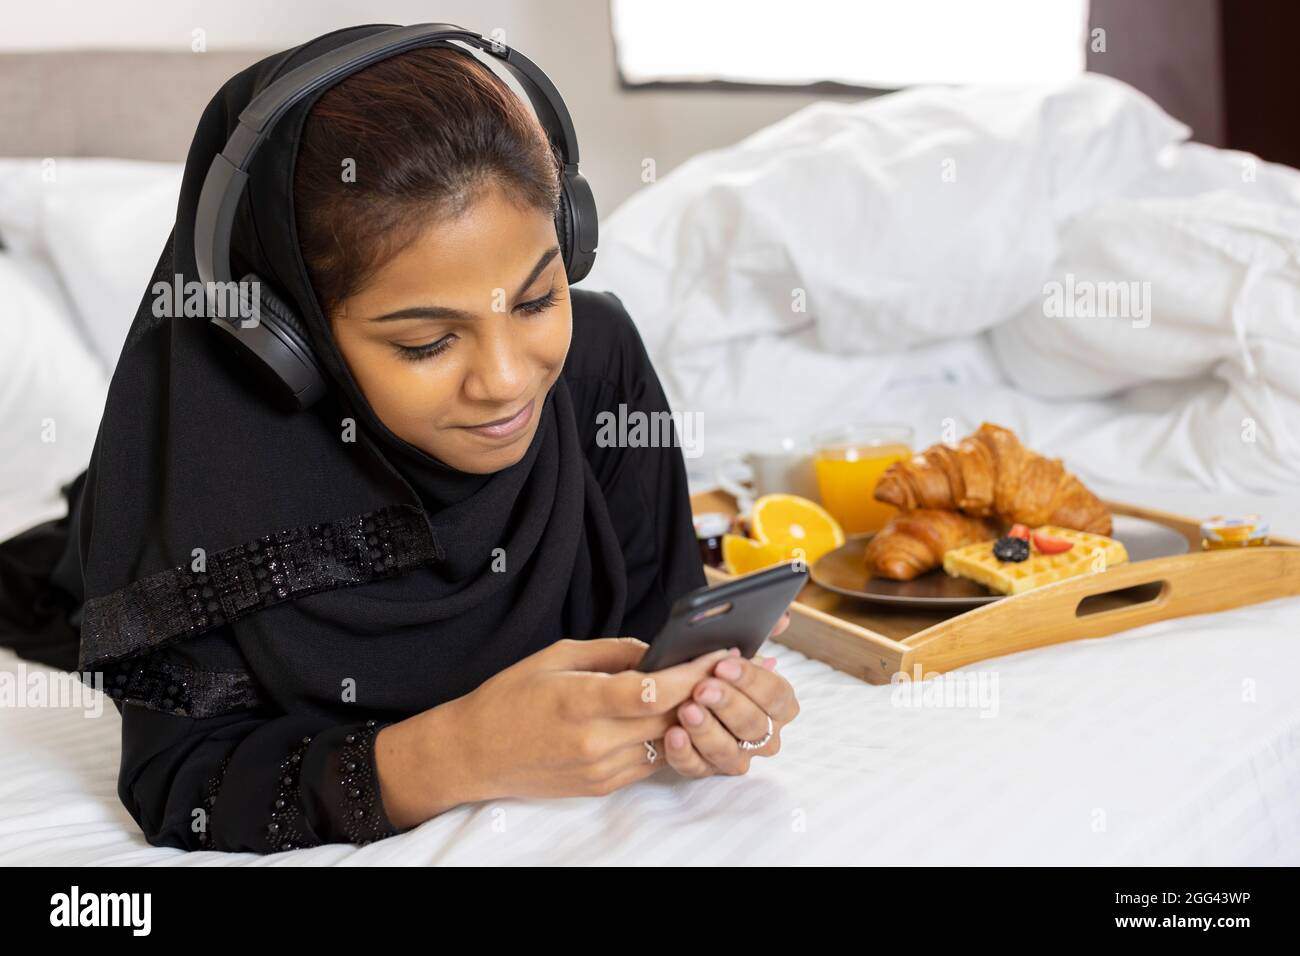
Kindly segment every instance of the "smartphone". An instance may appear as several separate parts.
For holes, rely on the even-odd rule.
[[[675,602],[666,622],[636,667],[641,672],[657,671],[723,649],[737,646],[746,659],[754,656],[808,579],[807,564],[792,561],[761,570],[723,584],[698,589],[683,596]]]

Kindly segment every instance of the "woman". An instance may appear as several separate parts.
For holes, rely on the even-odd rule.
[[[251,97],[287,70],[383,26],[338,31],[253,66],[228,82],[204,112],[187,161],[176,225],[117,366],[91,466],[69,489],[70,516],[6,544],[0,578],[28,655],[68,663],[59,627],[80,629],[80,667],[99,671],[123,718],[119,796],[152,844],[261,853],[332,842],[368,842],[406,830],[459,804],[496,798],[608,794],[668,765],[686,777],[746,773],[751,755],[773,756],[797,707],[791,686],[764,661],[721,652],[646,677],[633,669],[678,596],[705,583],[693,534],[683,462],[678,447],[603,448],[595,439],[600,411],[666,412],[667,403],[634,325],[614,295],[569,290],[555,232],[557,161],[536,118],[491,71],[457,48],[419,48],[368,66],[294,108],[256,157],[231,244],[239,274],[254,272],[301,316],[331,389],[324,402],[293,415],[275,408],[200,318],[162,318],[157,296],[197,278],[192,239],[201,179]]]

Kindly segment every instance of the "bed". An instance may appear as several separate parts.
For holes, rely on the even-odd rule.
[[[923,89],[865,104],[818,104],[732,147],[697,157],[608,215],[591,287],[615,289],[636,319],[675,409],[699,412],[706,426],[703,453],[687,460],[693,491],[708,490],[718,461],[775,430],[804,433],[834,418],[908,421],[923,444],[987,418],[1015,428],[1035,448],[1061,456],[1105,497],[1192,515],[1260,511],[1279,534],[1300,538],[1300,459],[1293,369],[1300,366],[1300,173],[1196,144],[1149,100],[1113,81],[1091,78],[1057,89],[999,93]],[[993,691],[975,707],[909,707],[892,686],[871,686],[778,644],[768,644],[802,703],[777,759],[756,761],[747,776],[683,782],[668,770],[604,799],[508,800],[458,808],[404,835],[361,848],[339,844],[269,856],[181,852],[147,845],[115,795],[120,718],[101,698],[82,706],[26,706],[25,686],[59,686],[56,672],[0,653],[0,865],[669,864],[1300,864],[1300,600],[1287,599],[986,661],[967,670]],[[179,176],[174,144],[141,134],[136,149],[104,132],[86,152],[42,117],[0,100],[0,129],[23,131],[0,144],[0,408],[37,428],[56,428],[56,442],[0,432],[0,537],[59,513],[58,486],[85,465],[116,353],[169,226]],[[1128,268],[1166,308],[1131,309],[1119,326],[1069,314],[1044,324],[1044,289],[1056,280],[1112,281]],[[34,72],[85,67],[0,56],[0,90]],[[251,54],[194,81],[194,99]],[[798,288],[808,307],[790,308]]]

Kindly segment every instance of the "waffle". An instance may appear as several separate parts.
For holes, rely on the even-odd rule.
[[[968,578],[998,593],[1016,594],[1044,585],[1127,562],[1128,556],[1123,544],[1117,540],[1103,536],[1049,525],[1034,529],[1047,536],[1074,542],[1074,547],[1060,554],[1046,555],[1032,550],[1029,558],[1021,562],[1002,562],[993,555],[994,541],[986,541],[951,550],[944,555],[943,568],[950,575]]]

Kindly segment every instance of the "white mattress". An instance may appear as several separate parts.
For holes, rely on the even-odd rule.
[[[0,865],[559,864],[927,864],[1300,864],[1300,600],[1288,599],[992,660],[971,669],[997,681],[996,716],[976,710],[895,707],[893,687],[868,685],[777,644],[767,647],[796,688],[802,709],[776,758],[755,761],[748,776],[685,781],[668,770],[604,799],[507,800],[458,808],[408,833],[362,848],[334,845],[269,856],[185,852],[148,846],[115,795],[120,719],[110,703],[96,719],[74,710],[0,707]],[[1300,510],[1293,501],[1218,501],[1224,507],[1268,507],[1277,531],[1300,533]],[[1173,500],[1148,488],[1125,497],[1204,510],[1202,501]],[[32,667],[0,651],[0,670]]]

